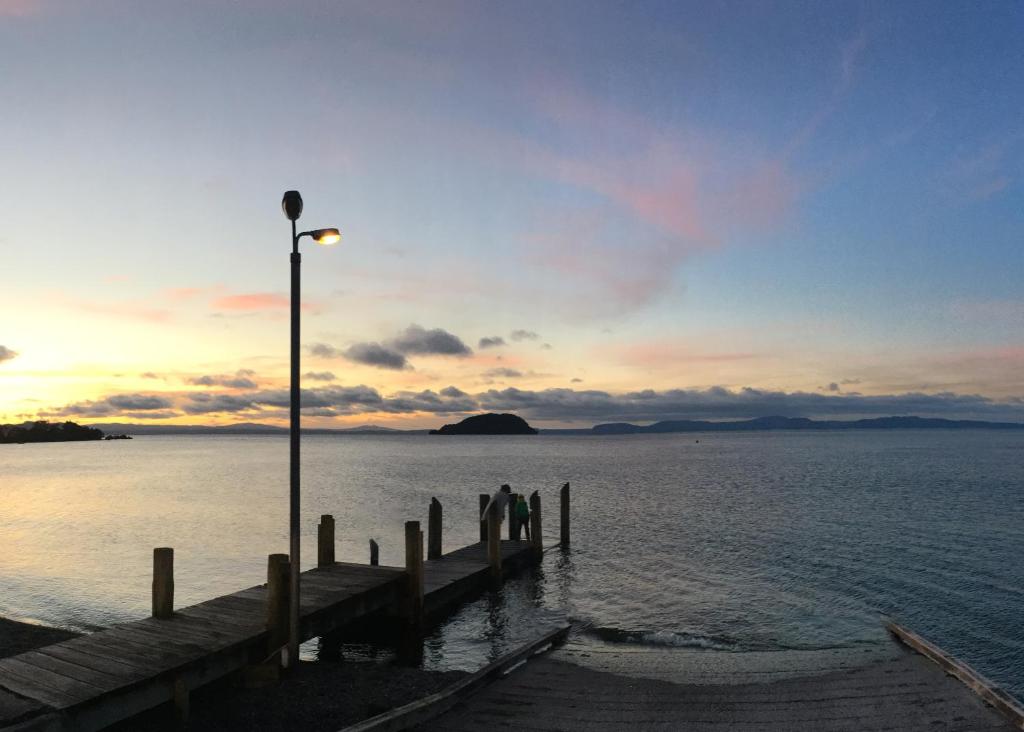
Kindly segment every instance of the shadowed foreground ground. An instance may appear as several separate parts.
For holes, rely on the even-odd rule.
[[[16,655],[42,646],[60,642],[76,637],[77,633],[57,628],[14,621],[0,617],[0,657]]]
[[[422,732],[453,732],[490,729],[542,730],[628,730],[635,732],[650,730],[777,730],[817,732],[880,730],[938,731],[1013,730],[1013,726],[1001,715],[923,656],[902,650],[890,657],[851,668],[816,675],[754,683],[679,683],[629,676],[587,668],[565,660],[570,654],[557,653],[534,660],[457,705],[450,712],[416,729]]]

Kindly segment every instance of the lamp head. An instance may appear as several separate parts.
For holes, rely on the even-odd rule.
[[[298,191],[293,190],[285,192],[282,201],[282,208],[287,218],[291,221],[296,221],[301,215],[303,207],[302,197]]]
[[[332,245],[338,242],[341,238],[341,234],[337,228],[327,228],[315,230],[310,232],[311,236],[316,243],[322,245]]]

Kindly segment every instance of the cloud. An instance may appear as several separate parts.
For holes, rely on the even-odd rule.
[[[485,411],[514,412],[531,421],[585,424],[617,421],[644,422],[677,419],[733,420],[773,415],[820,418],[851,418],[897,415],[1024,422],[1024,396],[999,400],[975,394],[913,392],[870,396],[854,393],[788,392],[746,388],[731,390],[727,388],[648,390],[612,394],[606,391],[563,388],[526,390],[509,387],[470,394],[452,385],[439,390],[399,391],[385,396],[372,387],[331,385],[301,390],[303,414],[326,417],[378,413],[409,416],[419,414],[455,415]],[[290,404],[289,389],[266,389],[243,393],[194,392],[181,395],[129,394],[115,395],[40,412],[39,416],[60,416],[162,418],[176,416],[175,409],[191,415],[244,413],[255,418],[283,419]]]
[[[1005,190],[1013,183],[1013,179],[1007,172],[1014,170],[1011,166],[1016,149],[1024,138],[1024,134],[1015,133],[1002,139],[990,142],[965,154],[961,153],[951,160],[946,169],[940,176],[940,183],[945,189],[948,195],[968,201],[979,201],[987,199]]]
[[[932,394],[914,392],[890,395],[868,396],[856,394],[828,395],[816,393],[771,391],[749,388],[734,391],[720,387],[705,389],[646,390],[613,395],[605,391],[558,388],[534,391],[511,388],[492,390],[476,395],[480,408],[489,411],[513,411],[527,418],[566,422],[627,421],[653,421],[669,419],[742,419],[772,415],[821,418],[908,415],[1019,421],[1024,421],[1024,399],[1018,398],[999,401],[983,396],[947,392]]]
[[[571,379],[571,383],[582,383],[583,381],[581,378],[575,377]]]
[[[437,355],[462,357],[470,355],[472,351],[459,337],[441,328],[426,329],[416,324],[412,324],[398,335],[384,342],[357,342],[343,351],[327,344],[317,343],[308,347],[311,354],[326,358],[342,356],[353,362],[385,369],[400,370],[413,368],[406,357],[408,355]]]
[[[322,358],[336,358],[344,355],[342,351],[328,344],[322,343],[314,343],[307,346],[307,349],[311,356]]]
[[[478,344],[478,348],[483,349],[507,345],[505,341],[501,336],[492,336],[490,337],[484,337],[479,340]]]
[[[255,374],[253,371],[248,369],[240,369],[234,376],[226,375],[206,375],[186,379],[186,383],[199,386],[219,386],[238,389],[251,389],[256,387],[257,383],[249,377]]]
[[[40,0],[0,0],[0,17],[9,17],[20,18],[32,16],[39,12],[41,8],[41,4]]]
[[[171,400],[163,396],[139,394],[121,394],[108,396],[96,401],[88,400],[66,405],[60,408],[40,411],[39,415],[48,417],[57,416],[64,417],[71,416],[93,417],[106,416],[121,412],[147,413],[174,408]]]
[[[841,391],[840,386],[837,382],[830,382],[826,388],[827,391],[833,392],[837,392]]]
[[[255,405],[250,395],[215,394],[198,393],[189,395],[189,401],[182,409],[190,415],[213,413],[231,413],[253,409]]]
[[[519,342],[527,340],[534,341],[540,338],[538,333],[522,329],[512,330],[510,337],[512,341]]]
[[[400,370],[411,368],[405,356],[398,351],[376,342],[355,343],[344,351],[344,356],[353,362],[385,369]]]
[[[106,402],[116,409],[127,410],[152,410],[171,408],[172,404],[166,397],[155,395],[133,394],[124,394],[106,397]]]
[[[458,337],[440,328],[428,330],[416,324],[412,324],[402,333],[388,342],[393,349],[404,354],[429,355],[446,355],[465,356],[472,353],[471,349]]]
[[[18,352],[15,351],[5,346],[0,345],[0,363],[6,361],[11,360],[18,356]]]
[[[304,379],[318,381],[332,381],[336,378],[334,373],[328,371],[320,372],[314,372],[306,372],[303,376]]]
[[[490,369],[482,374],[486,378],[521,378],[524,374],[520,371],[512,368],[500,367]]]
[[[149,379],[158,379],[160,378],[156,373],[152,372],[145,372],[140,374],[140,378]]]

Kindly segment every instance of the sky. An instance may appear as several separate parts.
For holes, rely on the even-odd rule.
[[[303,240],[302,364],[305,426],[433,427],[479,411],[512,411],[543,427],[680,418],[733,419],[770,415],[851,418],[897,414],[1024,421],[1024,4],[1011,0],[963,2],[384,2],[232,0],[0,0],[0,423],[32,419],[183,424],[287,423],[290,227],[279,206],[283,191],[297,188],[306,200],[301,227],[339,227],[343,241],[328,249]]]

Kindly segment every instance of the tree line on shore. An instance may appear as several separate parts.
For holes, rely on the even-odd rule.
[[[104,433],[99,429],[82,425],[69,421],[61,423],[53,423],[46,421],[24,422],[20,425],[8,424],[0,425],[0,443],[29,443],[98,440],[103,439]]]

